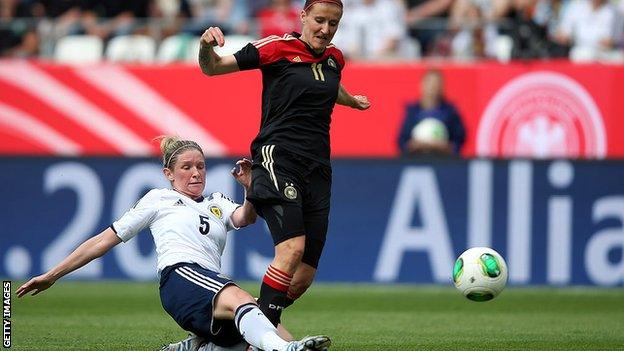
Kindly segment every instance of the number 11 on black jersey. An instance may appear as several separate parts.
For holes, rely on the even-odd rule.
[[[315,79],[316,80],[325,81],[325,78],[322,71],[322,64],[320,63],[312,63],[311,66]]]

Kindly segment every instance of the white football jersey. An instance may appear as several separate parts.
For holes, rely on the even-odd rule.
[[[159,274],[165,267],[178,263],[196,263],[207,269],[220,272],[221,258],[226,242],[226,233],[235,228],[231,220],[231,215],[239,205],[220,193],[213,193],[207,198],[196,201],[172,189],[153,189],[140,199],[135,206],[113,223],[112,228],[120,239],[125,242],[132,238],[143,229],[149,227],[155,242],[157,257],[157,266]]]

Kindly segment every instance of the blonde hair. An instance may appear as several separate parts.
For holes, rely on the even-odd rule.
[[[177,161],[179,155],[184,151],[190,149],[196,149],[203,155],[203,151],[199,145],[194,141],[188,140],[184,140],[176,136],[162,136],[155,139],[160,139],[160,148],[162,155],[163,166],[166,168],[173,169]]]

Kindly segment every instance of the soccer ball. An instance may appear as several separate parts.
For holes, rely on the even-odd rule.
[[[427,117],[421,121],[412,129],[411,136],[414,139],[423,142],[433,142],[448,141],[448,132],[446,126],[439,120],[431,117]]]
[[[506,284],[508,275],[507,266],[505,261],[502,256],[492,249],[485,247],[475,247],[467,250],[460,255],[455,262],[453,270],[453,278],[455,286],[464,296],[473,301],[487,301],[496,297],[504,288]]]

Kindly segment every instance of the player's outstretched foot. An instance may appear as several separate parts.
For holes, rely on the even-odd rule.
[[[317,336],[308,336],[300,340],[296,341],[292,341],[288,343],[284,351],[327,351],[331,344],[331,341],[329,337],[324,335]]]
[[[189,337],[179,342],[170,344],[163,347],[160,351],[197,351],[203,343],[204,341],[202,338],[192,334],[189,334]]]

